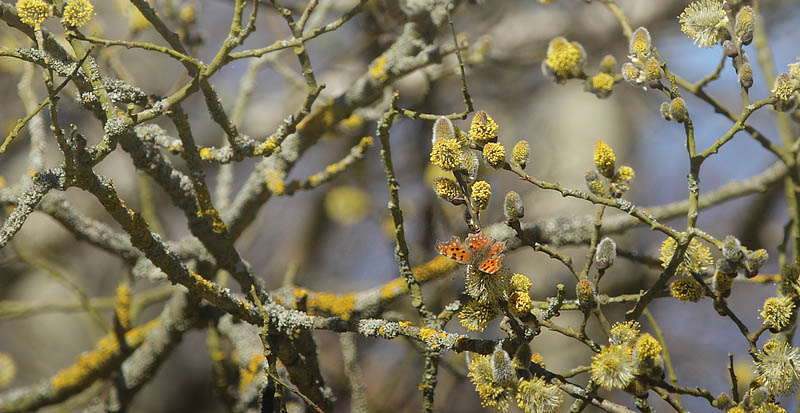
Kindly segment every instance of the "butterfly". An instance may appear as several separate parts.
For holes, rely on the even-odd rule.
[[[469,264],[477,267],[482,272],[489,274],[495,274],[501,267],[504,256],[505,242],[500,242],[486,235],[473,233],[467,236],[466,241],[466,249],[462,244],[458,236],[453,235],[448,242],[437,241],[436,245],[436,249],[439,254],[447,257],[463,264]]]

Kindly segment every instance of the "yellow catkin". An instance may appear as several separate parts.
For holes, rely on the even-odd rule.
[[[602,140],[598,140],[595,144],[593,157],[597,170],[603,175],[608,178],[614,177],[615,165],[616,158],[612,149]]]
[[[18,0],[16,4],[17,13],[21,21],[25,24],[33,27],[39,29],[40,25],[52,14],[52,7],[47,3],[41,0]]]
[[[63,12],[63,21],[72,26],[77,27],[81,27],[87,24],[94,15],[94,6],[87,0],[70,0],[66,5]]]

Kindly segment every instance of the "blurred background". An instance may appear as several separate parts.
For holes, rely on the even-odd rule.
[[[468,87],[478,110],[485,110],[500,124],[500,141],[508,148],[522,138],[531,144],[528,174],[572,188],[584,189],[584,170],[591,168],[593,143],[601,138],[615,150],[618,164],[633,166],[637,176],[625,198],[642,207],[686,199],[688,164],[683,127],[659,116],[663,93],[617,84],[608,100],[584,92],[581,80],[557,85],[546,79],[539,69],[550,39],[558,35],[581,43],[587,51],[587,71],[594,74],[603,55],[611,54],[624,63],[628,46],[615,19],[601,4],[562,0],[549,5],[530,0],[489,1],[461,5],[453,14],[456,31],[467,36],[473,54],[466,69]],[[335,181],[315,190],[271,199],[236,245],[269,287],[278,288],[290,272],[296,284],[313,290],[340,293],[367,290],[399,276],[386,206],[388,194],[378,148],[372,148],[364,160]],[[27,300],[38,303],[75,301],[74,295],[43,268],[55,268],[91,297],[110,297],[130,269],[117,258],[79,241],[46,214],[33,214],[11,244],[0,251],[0,300]],[[716,395],[730,390],[726,354],[734,352],[741,384],[753,370],[745,341],[730,320],[718,316],[708,299],[692,304],[661,298],[649,307],[664,332],[681,386],[706,388]],[[436,198],[430,186],[431,121],[397,120],[391,136],[412,263],[421,264],[435,256],[434,242],[467,232],[459,209]],[[71,364],[79,353],[93,347],[102,333],[85,313],[44,312],[25,317],[0,318],[0,351],[12,357],[18,369],[11,387],[29,385]],[[403,27],[394,1],[375,0],[340,29],[307,43],[318,80],[326,85],[322,98],[335,96],[348,88],[390,44]],[[132,412],[217,412],[223,409],[213,395],[205,331],[191,331],[132,406]],[[411,342],[358,338],[359,358],[371,411],[419,411],[421,404],[420,380],[423,360]],[[699,227],[718,238],[733,233],[750,249],[767,248],[772,258],[761,272],[777,273],[776,246],[781,242],[787,213],[780,185],[764,193],[731,201],[700,213]],[[634,27],[646,26],[670,69],[693,83],[715,70],[722,48],[700,49],[681,33],[677,17],[689,1],[619,0]],[[263,67],[239,128],[245,134],[260,139],[271,134],[306,94],[296,57],[290,50],[278,53]],[[395,82],[402,106],[430,113],[454,113],[464,108],[454,55]],[[483,168],[480,176],[492,184],[494,196],[482,223],[502,222],[502,196],[510,189],[522,194],[526,209],[525,221],[588,215],[592,205],[527,185],[506,172]],[[99,165],[97,171],[111,178],[129,207],[139,210],[149,189],[166,239],[177,240],[189,235],[183,214],[171,205],[166,195],[133,168],[128,155],[118,150]],[[167,95],[186,79],[181,65],[152,53],[117,48],[102,51],[113,55],[106,74],[124,74],[148,94]],[[743,132],[704,165],[701,174],[701,194],[731,181],[756,175],[777,160]],[[302,179],[339,160],[361,136],[375,135],[374,110],[365,109],[362,122],[351,122],[332,131],[299,162],[288,178]],[[796,0],[761,1],[776,67],[782,71],[800,55],[797,39],[800,8]],[[532,279],[534,300],[554,295],[556,284],[563,283],[572,299],[574,279],[556,262],[526,248],[508,254],[507,265]],[[448,354],[441,368],[437,398],[438,411],[482,411],[477,393],[465,377],[464,355]],[[226,36],[232,12],[231,0],[196,0],[196,56],[208,62]],[[161,42],[154,30],[139,26],[124,2],[95,2],[96,17],[85,31],[107,38]],[[590,363],[591,352],[575,341],[546,331],[531,343],[551,371],[559,372]],[[349,391],[337,334],[316,331],[323,375],[339,399],[337,411],[349,411]],[[25,65],[8,58],[0,58],[0,95],[5,103],[0,115],[3,136],[27,113],[16,91]],[[623,260],[605,275],[601,292],[612,295],[637,292],[650,285],[657,272]],[[696,129],[698,148],[705,148],[727,131],[731,123],[703,102],[684,93]],[[765,298],[775,294],[774,286],[743,284],[734,287],[730,306],[751,329],[761,324],[758,313]],[[0,174],[9,186],[24,179],[29,169],[27,133],[0,157]],[[221,145],[222,132],[208,116],[200,97],[194,96],[185,103],[199,145]],[[259,29],[245,44],[249,49],[291,36],[283,19],[265,4],[259,16]],[[240,59],[211,78],[227,107],[232,107],[249,62]],[[656,257],[663,236],[643,228],[612,236],[620,248]],[[705,89],[737,114],[741,109],[738,81],[728,63],[719,78]],[[464,278],[456,274],[425,286],[426,303],[437,311],[458,296]],[[102,136],[102,126],[68,99],[61,99],[62,123],[78,123],[92,143]],[[93,199],[72,188],[65,195],[80,212],[117,227]],[[311,16],[315,25],[327,23],[351,8],[356,1],[321,0],[320,12]],[[751,117],[751,123],[773,141],[779,142],[773,111],[764,108]],[[756,81],[749,94],[756,100],[767,96],[772,85],[764,85],[756,59],[752,59]],[[3,25],[0,40],[5,47],[31,47],[29,42]],[[256,163],[253,159],[234,165],[236,191]],[[103,391],[102,383],[63,407],[62,411],[80,410],[80,403]],[[45,165],[56,167],[62,159],[53,140],[48,140]],[[582,267],[587,247],[563,247],[562,251]],[[683,396],[684,406],[691,411],[710,411],[707,401]],[[188,4],[180,0],[151,0],[159,11]],[[564,311],[556,322],[577,326],[581,315]],[[611,322],[623,320],[627,306],[608,307]],[[413,319],[413,308],[404,300],[391,308]],[[488,338],[503,337],[496,320],[483,335]],[[612,393],[609,399],[633,407],[630,396]],[[150,280],[134,279],[134,291],[154,287]],[[141,321],[158,314],[161,303],[145,309]],[[213,191],[218,166],[209,166],[206,171]],[[657,411],[670,409],[656,396],[649,397]],[[449,30],[441,31],[437,44],[452,42]],[[284,5],[299,11],[306,2],[285,0]],[[34,82],[39,97],[46,96],[37,72]],[[666,222],[679,229],[685,228],[685,217]],[[603,334],[593,325],[588,334],[598,342]],[[794,409],[793,396],[780,400],[786,409]],[[456,319],[447,330],[466,333]],[[37,266],[23,260],[18,252],[37,258]],[[44,27],[63,33],[53,18]],[[573,380],[583,385],[587,377],[581,374]],[[459,128],[468,129],[469,121],[457,121]],[[643,331],[653,331],[643,319]]]

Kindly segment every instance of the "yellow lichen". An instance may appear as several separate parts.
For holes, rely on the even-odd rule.
[[[280,152],[280,148],[278,145],[278,140],[276,136],[271,136],[260,144],[254,147],[253,152],[253,156],[258,156],[271,155],[269,154]]]
[[[455,261],[443,256],[437,256],[437,257],[427,262],[412,269],[414,276],[418,281],[423,282],[435,279],[442,277],[458,267],[458,263]]]
[[[354,113],[348,117],[340,122],[341,126],[347,129],[353,130],[362,126],[364,122],[364,118],[358,114]]]
[[[212,159],[212,153],[209,147],[202,147],[199,149],[199,153],[202,160],[207,161]]]
[[[256,379],[262,362],[264,362],[265,358],[263,354],[258,354],[252,356],[248,366],[240,370],[239,391],[241,393]]]
[[[397,278],[383,285],[380,289],[380,295],[383,300],[389,300],[404,294],[408,291],[407,285],[404,278]]]
[[[129,330],[131,326],[130,309],[131,297],[130,292],[126,284],[120,284],[117,288],[116,292],[114,309],[116,319],[120,327],[124,330]]]
[[[94,350],[83,353],[78,356],[76,363],[62,370],[50,379],[51,385],[57,390],[62,390],[68,388],[78,389],[85,385],[103,370],[114,365],[123,354],[115,334],[109,334],[100,340]],[[128,331],[125,335],[126,347],[130,349],[140,345],[149,331],[160,324],[160,319],[155,319],[144,325]]]
[[[263,173],[263,177],[267,188],[272,194],[280,196],[285,192],[285,183],[282,176],[281,172],[277,170],[268,170]]]
[[[342,185],[331,189],[326,195],[323,204],[325,212],[330,219],[340,225],[346,226],[355,224],[361,221],[371,209],[371,200],[369,195],[358,187],[346,185]]]
[[[313,314],[324,313],[339,317],[345,320],[349,320],[355,307],[355,294],[338,295],[331,293],[317,293],[308,300],[309,313]]]
[[[387,81],[389,77],[386,71],[386,64],[388,60],[386,56],[379,56],[375,61],[370,67],[369,70],[370,75],[381,82]]]

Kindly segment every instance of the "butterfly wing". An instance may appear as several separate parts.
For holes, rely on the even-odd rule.
[[[470,262],[471,254],[462,246],[458,236],[452,236],[450,240],[446,243],[439,241],[436,244],[436,249],[438,253],[449,258],[461,263],[465,264]]]
[[[467,237],[466,241],[469,248],[473,253],[476,252],[481,251],[495,241],[482,233],[476,234],[471,232]]]
[[[501,241],[497,241],[490,246],[489,253],[488,257],[496,257],[503,253],[505,249],[505,241],[499,242]]]
[[[489,258],[483,261],[478,267],[479,270],[485,273],[490,274],[494,274],[501,268],[504,255],[502,254],[494,258]]]

